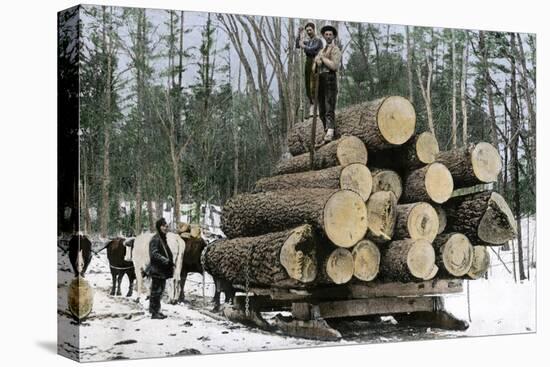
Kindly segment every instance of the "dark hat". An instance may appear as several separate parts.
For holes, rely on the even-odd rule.
[[[161,233],[160,228],[162,225],[166,225],[167,222],[166,221],[164,218],[159,218],[161,219],[157,220],[155,225],[157,232]]]
[[[337,32],[336,28],[331,25],[326,25],[322,27],[320,32],[322,36],[326,31],[332,31],[334,36],[337,37]]]

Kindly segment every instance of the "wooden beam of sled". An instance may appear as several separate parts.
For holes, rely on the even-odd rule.
[[[385,314],[403,313],[434,310],[434,297],[417,297],[399,298],[381,297],[375,298],[346,300],[323,302],[316,305],[305,303],[293,303],[292,308],[292,313],[295,318],[303,320],[316,319],[321,318],[325,319],[345,317],[353,317],[370,315]]]

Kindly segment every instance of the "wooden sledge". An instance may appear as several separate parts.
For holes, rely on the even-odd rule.
[[[461,279],[445,280],[438,279],[424,282],[406,283],[382,283],[372,282],[350,283],[340,286],[306,290],[260,288],[250,288],[248,299],[248,315],[246,311],[246,295],[239,295],[235,297],[234,305],[224,307],[223,312],[224,316],[233,321],[257,327],[264,330],[272,331],[277,330],[289,336],[330,341],[342,339],[342,334],[328,324],[326,320],[344,318],[354,318],[377,315],[391,315],[400,323],[412,326],[437,328],[449,330],[467,330],[468,322],[458,319],[444,309],[443,295],[462,292],[463,288]],[[273,324],[268,323],[261,315],[261,311],[290,311],[292,316],[277,315]],[[235,288],[244,290],[241,286]]]

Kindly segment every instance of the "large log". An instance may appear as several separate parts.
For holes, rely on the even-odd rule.
[[[397,201],[399,201],[403,191],[402,181],[399,175],[395,171],[383,169],[377,169],[375,168],[371,170],[372,176],[372,194],[379,191],[389,191],[393,192],[396,197]]]
[[[515,219],[512,212],[503,197],[498,193],[490,191],[454,197],[442,206],[447,214],[447,231],[462,233],[468,237],[471,242],[477,245],[501,245],[517,236],[517,227]]]
[[[439,222],[439,228],[437,234],[439,234],[443,233],[446,228],[447,224],[447,217],[445,211],[442,207],[441,205],[435,205],[433,206],[437,213]]]
[[[486,246],[475,245],[477,246],[473,246],[473,258],[472,265],[470,269],[466,274],[465,278],[470,279],[478,279],[486,274],[490,266],[490,256]]]
[[[314,160],[314,170],[318,170],[335,166],[346,166],[353,163],[358,163],[366,165],[368,157],[367,150],[364,143],[356,137],[352,136],[344,136],[336,140],[322,146],[315,151]],[[310,156],[309,152],[282,160],[275,166],[274,174],[278,175],[308,171],[311,169]]]
[[[400,281],[405,282],[412,281],[427,280],[431,279],[436,275],[438,268],[435,262],[435,252],[430,242],[423,240],[404,239],[404,240],[393,241],[388,244],[382,255],[380,267],[380,275],[383,279]]]
[[[401,200],[404,203],[408,203],[424,201],[432,201],[440,204],[445,202],[451,197],[453,190],[453,179],[448,169],[443,164],[435,162],[419,169],[410,172],[406,177]]]
[[[439,236],[434,240],[433,245],[436,252],[436,263],[440,270],[440,273],[457,277],[461,277],[470,271],[472,264],[474,253],[473,247],[467,237],[459,233],[446,233]]]
[[[405,172],[420,168],[428,164],[435,162],[436,158],[439,153],[439,146],[436,137],[431,132],[424,132],[414,136],[404,144],[396,148],[391,149],[378,152],[373,152],[369,157],[369,164],[375,167],[381,167],[394,169],[401,172]]]
[[[219,239],[207,247],[204,254],[205,269],[215,278],[227,280],[231,283],[245,285],[247,276],[251,285],[288,288],[303,287],[316,279],[318,270],[317,255],[317,244],[312,227],[308,225],[303,225],[293,229],[254,237],[246,237],[230,239]]]
[[[345,248],[336,248],[324,259],[320,272],[319,283],[344,284],[348,282],[354,275],[354,260],[351,251]]]
[[[367,234],[368,238],[377,243],[383,243],[391,240],[393,236],[396,219],[397,200],[393,192],[389,191],[380,191],[371,195],[371,196],[367,202],[368,230]]]
[[[340,136],[349,135],[358,137],[366,144],[369,150],[377,151],[394,147],[405,143],[414,133],[416,122],[416,116],[414,108],[407,99],[397,96],[390,96],[352,106],[336,112],[336,133]],[[290,153],[296,156],[307,152],[310,140],[312,118],[294,125],[288,135],[288,145]],[[316,142],[321,143],[323,136],[323,128],[317,123]]]
[[[351,247],[365,237],[368,226],[366,205],[360,195],[350,190],[304,189],[283,190],[252,194],[241,194],[229,199],[223,208],[221,222],[223,232],[230,238],[252,236],[287,229],[305,223],[312,224],[318,229],[324,231],[329,239],[336,245],[342,247]]]
[[[449,170],[454,180],[455,188],[458,188],[493,182],[497,180],[499,174],[502,168],[502,162],[498,150],[489,143],[482,142],[477,144],[469,146],[439,153],[437,157],[437,161],[445,165]]]
[[[354,264],[353,269],[353,275],[358,279],[364,281],[371,281],[377,277],[379,270],[381,256],[378,247],[372,242],[368,240],[362,240],[352,249],[352,255]]]
[[[420,203],[402,204],[397,206],[396,211],[396,221],[393,239],[400,239],[409,238],[414,239],[424,239],[430,242],[434,240],[438,233],[439,227],[439,222],[438,215],[433,206],[425,202],[418,202]]]
[[[365,201],[369,198],[372,188],[372,176],[369,169],[364,164],[354,163],[346,166],[338,166],[316,171],[311,171],[281,175],[263,178],[257,181],[255,187],[255,192],[262,192],[300,188],[348,189],[357,192]]]

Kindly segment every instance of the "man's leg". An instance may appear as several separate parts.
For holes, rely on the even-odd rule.
[[[325,96],[326,90],[326,73],[322,73],[320,74],[319,75],[319,83],[318,88],[319,86],[318,95],[318,100],[319,116],[323,124],[324,129],[326,130],[326,115],[325,117],[326,111],[325,101],[326,95]]]
[[[165,280],[159,278],[153,277],[151,285],[151,290],[149,306],[149,311],[153,318],[160,318],[160,301],[164,290]]]
[[[337,95],[337,81],[335,73],[328,73],[327,75],[325,97],[325,119],[326,123],[325,125],[327,132],[325,136],[325,141],[330,141],[334,138],[335,122],[335,111]]]

